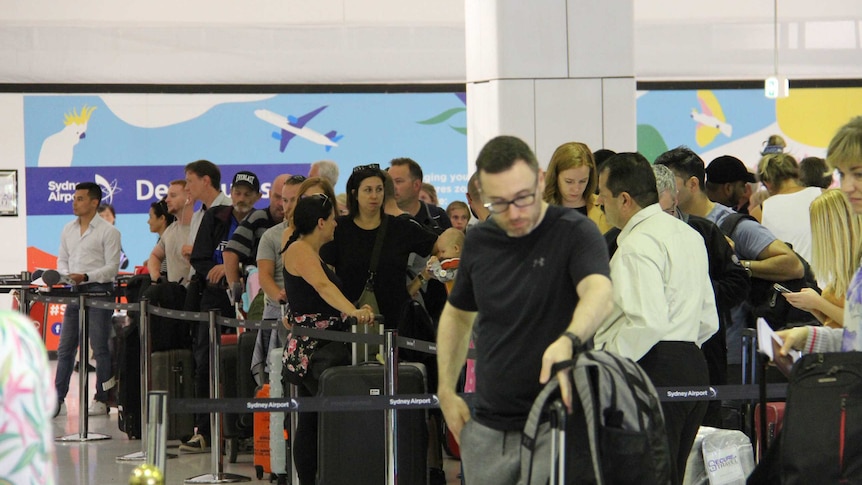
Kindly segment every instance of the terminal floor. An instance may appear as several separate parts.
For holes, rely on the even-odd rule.
[[[141,440],[131,440],[117,427],[117,411],[114,407],[107,416],[89,417],[88,432],[108,435],[112,439],[79,443],[55,443],[58,485],[105,485],[110,484],[127,485],[132,471],[143,462],[117,462],[117,457],[141,451]],[[165,485],[182,484],[185,479],[212,472],[210,453],[188,454],[178,452],[179,441],[168,441],[167,452],[180,455],[176,458],[167,460]],[[66,399],[67,416],[54,419],[55,436],[59,437],[78,433],[79,399],[77,373],[72,376],[69,393]],[[249,453],[239,453],[236,463],[231,464],[224,458],[224,472],[241,475],[251,478],[251,483],[268,483],[268,477],[257,481],[253,463],[253,455]],[[444,465],[448,484],[458,484],[459,462],[446,458]],[[89,390],[93,390],[95,375],[91,372]],[[56,366],[56,361],[51,361],[52,377]]]

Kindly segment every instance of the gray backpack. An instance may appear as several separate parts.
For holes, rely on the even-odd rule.
[[[568,378],[573,385],[573,413],[569,416],[560,402],[559,382],[556,377],[552,378],[535,400],[523,432],[521,460],[521,483],[525,485],[545,485],[549,476],[551,484],[671,484],[672,464],[663,416],[657,392],[645,372],[634,361],[603,351],[593,350],[580,353],[572,360],[558,364],[554,371],[568,367],[573,369]]]

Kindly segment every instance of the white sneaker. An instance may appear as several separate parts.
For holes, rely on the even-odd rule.
[[[109,411],[106,403],[101,402],[94,399],[88,409],[88,416],[95,416],[108,415]]]
[[[62,400],[61,402],[59,402],[55,411],[54,418],[61,417],[65,417],[67,413],[66,410],[65,404]]]

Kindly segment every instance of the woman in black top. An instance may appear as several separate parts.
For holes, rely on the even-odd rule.
[[[431,254],[438,236],[408,217],[394,217],[383,213],[385,173],[375,164],[355,168],[346,185],[348,201],[349,215],[338,217],[334,241],[321,248],[321,256],[326,263],[332,265],[344,284],[344,294],[351,302],[358,299],[368,278],[374,244],[383,218],[387,220],[379,259],[373,281],[376,297],[386,328],[395,328],[402,307],[410,298],[406,282],[408,259],[411,252],[426,258]]]
[[[285,288],[291,311],[291,326],[302,326],[338,330],[345,329],[344,318],[348,316],[356,318],[359,323],[371,323],[374,314],[368,304],[357,310],[339,289],[340,280],[320,259],[319,250],[322,245],[332,240],[336,225],[333,201],[327,195],[317,194],[298,200],[293,216],[294,230],[284,254],[284,270]],[[323,369],[315,365],[313,355],[329,346],[340,346],[344,349],[345,365],[349,355],[341,343],[321,341],[302,336],[295,336],[291,333],[285,346],[283,356],[285,379],[297,385],[300,396],[310,396],[316,394],[318,378]],[[315,484],[317,458],[317,413],[300,413],[296,433],[296,444],[293,455],[301,485]]]

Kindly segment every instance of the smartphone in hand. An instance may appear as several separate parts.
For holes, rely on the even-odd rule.
[[[789,293],[793,292],[789,289],[778,283],[774,283],[776,284],[773,284],[773,288],[777,291],[781,293]]]

